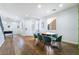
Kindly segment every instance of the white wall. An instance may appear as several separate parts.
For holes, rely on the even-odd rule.
[[[33,24],[32,20],[24,20],[23,23],[23,28],[22,28],[24,32],[25,37],[26,36],[28,36],[32,35],[33,30],[32,27],[32,22]]]
[[[27,36],[32,36],[33,34],[34,33],[38,31],[38,21],[35,19],[24,19],[21,21],[22,31],[22,35]]]
[[[52,15],[52,16],[56,16],[57,20],[56,18],[56,31],[58,34],[62,34],[63,35],[63,39],[62,40],[66,42],[77,44],[78,43],[77,40],[77,7],[73,7],[71,8],[70,8],[66,10],[64,10],[58,13]],[[52,32],[53,32],[53,31],[52,30]]]
[[[77,43],[77,8],[74,7],[74,8],[69,9],[60,13],[57,17],[57,31],[59,34],[63,34],[63,41],[65,41],[73,43]]]
[[[13,21],[14,19],[3,17],[2,16],[2,21],[4,29],[4,31],[13,31],[13,34],[18,34],[26,36],[32,36],[33,34],[34,33],[38,31],[38,20],[36,19],[21,19],[21,20],[17,22],[18,21]],[[10,25],[10,28],[7,27]],[[20,28],[17,28],[18,25]],[[27,29],[26,30],[26,28],[27,28]]]
[[[16,27],[20,25],[19,24],[18,22],[10,21],[11,22],[7,21],[5,21],[2,17],[3,28],[4,26],[4,31],[13,31],[13,34],[18,34],[18,30],[20,30]],[[10,28],[7,27],[10,25]]]
[[[47,30],[47,19],[45,19],[41,18],[39,22],[39,31],[42,32],[46,32]]]
[[[11,22],[3,21],[4,32],[5,31],[13,31],[14,34],[18,33],[17,32],[17,23],[15,22]],[[7,27],[10,25],[10,28]]]
[[[32,33],[41,32],[46,32],[47,31],[47,27],[46,20],[44,19],[38,19],[40,20],[36,19],[26,19],[22,21],[23,27],[22,27],[24,35],[27,36],[32,36],[34,34]],[[28,30],[25,29],[26,27],[27,29]]]

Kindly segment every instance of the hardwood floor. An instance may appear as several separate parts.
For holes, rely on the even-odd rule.
[[[15,52],[12,39],[11,37],[6,37],[4,44],[0,47],[0,55],[14,55],[15,53]]]
[[[35,42],[33,38],[34,37],[25,36],[27,37],[15,35],[13,38],[13,39],[10,37],[6,37],[4,44],[3,44],[1,48],[0,46],[0,54],[3,55],[16,55],[14,54],[19,55],[48,55],[46,54],[51,55],[75,55],[79,54],[79,52],[78,54],[79,50],[76,46],[76,45],[69,44],[65,43],[62,43],[62,49],[51,48],[50,46],[43,46],[43,44],[39,43],[36,47]]]

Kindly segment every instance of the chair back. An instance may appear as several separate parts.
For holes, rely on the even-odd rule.
[[[37,36],[38,35],[34,34],[34,38],[37,38]]]
[[[37,36],[39,40],[42,40],[42,36],[39,32],[37,35]]]
[[[43,36],[44,40],[45,45],[46,44],[50,44],[51,42],[51,38],[47,36]]]
[[[57,38],[58,36],[58,34],[53,34],[52,37]]]
[[[60,36],[56,39],[56,42],[61,42],[62,38],[62,35]]]
[[[46,34],[47,36],[51,36],[51,34]]]

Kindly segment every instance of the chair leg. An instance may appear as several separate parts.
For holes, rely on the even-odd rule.
[[[61,42],[56,42],[56,46],[60,49],[62,48]]]
[[[35,45],[37,45],[39,41],[36,37],[35,40]]]
[[[59,49],[62,49],[62,45],[60,41],[58,44],[59,44]]]
[[[55,42],[53,41],[51,41],[51,46],[54,46],[55,44]]]
[[[50,45],[45,45],[46,54],[49,55],[54,55],[54,49],[52,49]]]

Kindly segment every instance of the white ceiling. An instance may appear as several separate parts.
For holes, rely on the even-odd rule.
[[[44,3],[40,5],[43,7],[39,8],[37,7],[38,3],[3,3],[5,4],[1,3],[0,4],[0,14],[6,16],[17,18],[19,17],[20,18],[28,17],[39,18],[49,15],[53,13],[58,12],[71,7],[76,5],[78,4],[72,3],[73,4],[70,3],[66,3],[62,5],[64,6],[60,8],[59,5],[59,3]],[[52,9],[56,9],[56,11],[52,11]],[[50,11],[48,14],[47,11]]]

